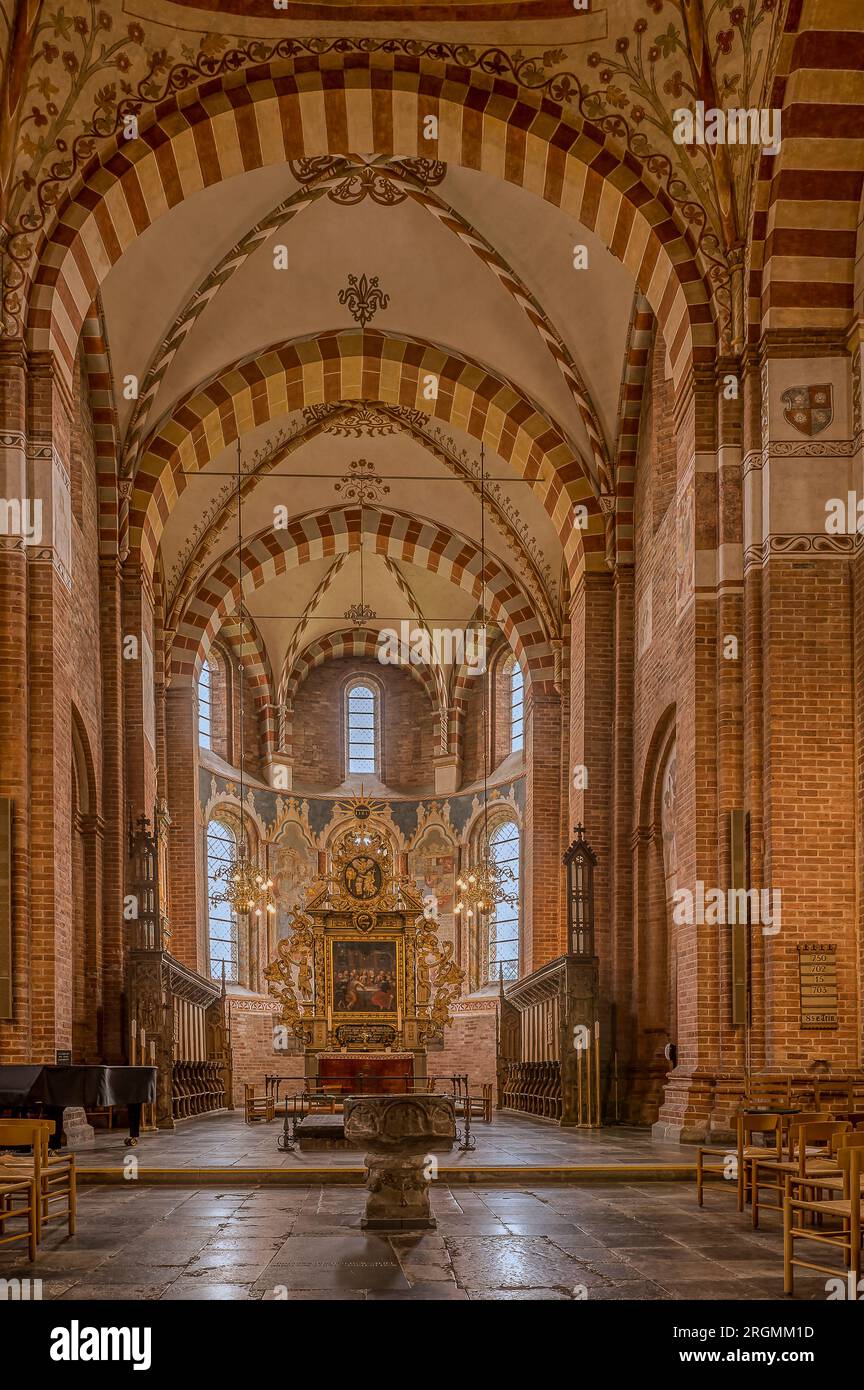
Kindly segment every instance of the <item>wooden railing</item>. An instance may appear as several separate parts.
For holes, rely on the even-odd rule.
[[[217,1061],[180,1061],[174,1063],[172,1081],[172,1109],[174,1119],[181,1119],[225,1108],[226,1100],[224,1067]]]
[[[541,1062],[509,1062],[503,1064],[502,1108],[544,1118],[560,1120],[563,1112],[560,1062],[555,1061]]]

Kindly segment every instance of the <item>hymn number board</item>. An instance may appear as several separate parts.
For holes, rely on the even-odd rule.
[[[805,943],[798,946],[799,958],[800,1008],[802,1028],[824,1030],[838,1028],[837,944]]]

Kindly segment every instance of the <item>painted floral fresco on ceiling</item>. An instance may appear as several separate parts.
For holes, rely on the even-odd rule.
[[[0,218],[9,235],[4,292],[4,331],[18,333],[37,233],[50,225],[68,186],[132,115],[145,128],[157,104],[204,81],[257,63],[360,52],[392,64],[402,54],[503,79],[559,103],[566,114],[589,120],[644,164],[650,178],[667,192],[714,271],[715,286],[722,301],[751,210],[758,151],[751,146],[681,146],[673,142],[673,110],[703,99],[707,106],[762,106],[786,0],[613,0],[605,5],[594,0],[591,13],[605,16],[608,37],[604,42],[581,41],[580,16],[573,17],[574,42],[563,46],[474,45],[405,38],[279,38],[276,18],[273,39],[236,37],[129,18],[113,0],[23,1],[1,0],[0,25],[3,57],[3,132],[0,136]]]

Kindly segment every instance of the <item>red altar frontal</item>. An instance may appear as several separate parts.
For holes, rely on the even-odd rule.
[[[427,1044],[440,1038],[451,1019],[451,1004],[461,991],[463,973],[452,958],[453,944],[438,940],[437,923],[415,882],[396,870],[392,837],[386,825],[374,822],[384,805],[362,796],[340,804],[342,819],[328,850],[328,870],[305,889],[305,906],[290,914],[290,934],[278,943],[277,957],[265,970],[271,993],[281,1001],[281,1019],[304,1045],[306,1082],[308,1087],[342,1095],[424,1088]]]
[[[412,1089],[414,1080],[414,1056],[411,1052],[402,1054],[365,1052],[361,1054],[318,1054],[318,1088],[328,1093],[338,1095],[361,1094],[396,1093]]]

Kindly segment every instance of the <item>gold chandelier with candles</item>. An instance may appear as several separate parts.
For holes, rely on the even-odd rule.
[[[213,878],[222,881],[224,888],[210,895],[211,907],[227,902],[233,913],[252,913],[259,918],[265,914],[275,914],[276,910],[272,895],[273,881],[250,860],[245,835],[244,765],[245,758],[244,735],[243,669],[241,663],[239,684],[240,774],[240,827],[236,853],[214,871]],[[244,632],[242,549],[243,545],[242,524],[241,447],[238,436],[237,450],[238,573],[239,577],[239,627],[241,644]]]
[[[507,883],[514,880],[513,871],[507,866],[499,865],[489,856],[488,847],[481,862],[456,880],[460,897],[455,907],[456,912],[465,915],[469,921],[481,913],[491,911],[502,901],[512,905],[516,898],[507,888]]]
[[[264,913],[275,914],[276,909],[271,893],[273,882],[249,860],[247,847],[241,842],[236,857],[214,871],[213,878],[222,880],[225,886],[220,892],[211,894],[211,905],[215,907],[222,902],[227,902],[234,913],[251,913],[260,918]]]
[[[517,898],[508,889],[508,883],[516,881],[510,866],[498,864],[491,855],[488,828],[488,680],[484,679],[483,686],[484,812],[483,851],[478,863],[458,876],[456,882],[459,898],[455,905],[455,912],[471,921],[482,913],[493,911],[498,904],[504,902],[513,905]],[[481,530],[481,580],[484,584],[481,600],[481,620],[485,634],[486,623],[485,600],[485,576],[486,562],[485,539],[485,449],[481,441],[480,474]]]

